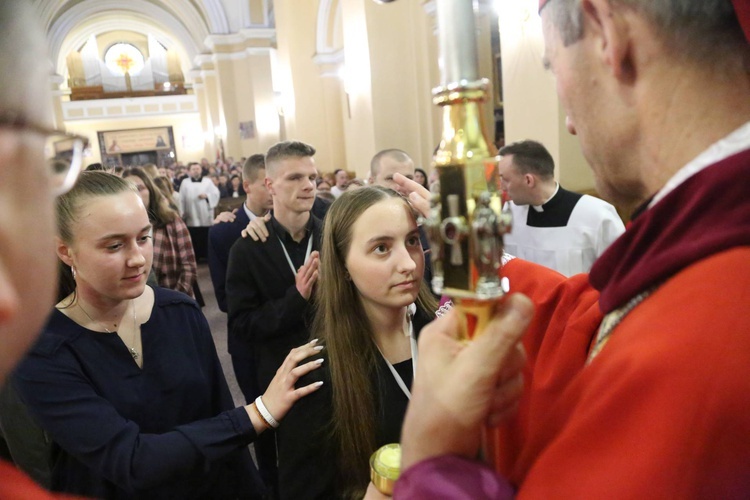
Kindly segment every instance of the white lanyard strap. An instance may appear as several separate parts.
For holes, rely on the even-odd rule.
[[[296,277],[297,272],[292,261],[288,252],[281,238],[277,234],[277,239],[278,239],[291,270]],[[309,235],[309,239],[305,256],[304,263],[308,263],[307,262],[311,254],[313,241],[313,236],[312,231]]]
[[[413,381],[416,376],[417,356],[417,343],[414,335],[413,326],[413,320],[410,313],[409,321],[409,333],[413,376]],[[387,360],[378,346],[378,349],[392,374],[399,387],[409,400],[411,399],[411,394],[409,389],[402,378],[391,363]],[[411,313],[415,307],[413,304],[409,308],[409,312]]]

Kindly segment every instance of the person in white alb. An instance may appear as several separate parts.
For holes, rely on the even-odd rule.
[[[552,268],[566,276],[588,272],[594,262],[614,240],[624,232],[624,224],[612,205],[598,198],[565,190],[554,180],[554,160],[544,146],[536,141],[526,140],[503,147],[500,151],[501,159],[499,165],[502,188],[510,199],[508,203],[513,216],[513,229],[505,238],[505,250],[510,254]]]
[[[179,189],[180,199],[180,211],[190,233],[196,257],[199,261],[207,258],[208,232],[214,218],[214,209],[220,200],[220,192],[209,177],[203,175],[203,170],[200,164],[194,162],[188,165],[188,176],[182,182]]]
[[[188,227],[211,227],[214,218],[213,209],[218,203],[220,196],[219,190],[214,184],[209,177],[203,176],[202,167],[197,163],[190,163],[188,171],[189,176],[182,181],[179,191],[180,195],[181,212]]]

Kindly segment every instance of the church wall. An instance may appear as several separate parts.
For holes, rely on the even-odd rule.
[[[565,130],[565,113],[557,98],[553,74],[543,68],[542,61],[544,50],[540,18],[536,12],[538,5],[537,0],[519,0],[502,4],[502,9],[499,14],[502,56],[502,70],[506,144],[525,139],[531,139],[541,142],[552,153],[556,166],[556,178],[568,189],[579,191],[591,190],[594,186],[593,176],[580,150],[577,139]]]
[[[346,168],[355,172],[359,178],[366,178],[369,170],[369,160],[376,151],[373,101],[372,96],[372,86],[373,82],[370,57],[370,34],[367,21],[367,7],[366,0],[341,0],[344,47],[344,69],[343,73],[344,101],[343,126],[345,131],[346,145]],[[382,78],[393,78],[393,75],[383,75]]]
[[[284,115],[284,127],[287,140],[299,140],[310,144],[317,148],[316,162],[322,172],[344,166],[344,156],[345,142],[334,122],[340,122],[340,116],[335,116],[331,109],[326,109],[326,91],[320,69],[313,59],[315,55],[316,23],[318,2],[311,0],[275,0],[274,5],[278,50],[278,55],[281,98]]]
[[[398,148],[407,152],[419,165],[423,138],[420,132],[425,124],[420,112],[419,102],[430,100],[430,92],[429,83],[419,75],[421,67],[417,64],[418,46],[426,42],[416,37],[412,26],[426,24],[427,15],[418,4],[403,1],[383,6],[370,1],[366,2],[368,13],[368,27],[370,34],[370,49],[372,84],[373,116],[375,131],[375,150],[368,153],[368,159],[379,150],[390,148]]]
[[[84,158],[85,165],[101,161],[97,132],[111,130],[121,130],[156,127],[172,126],[173,130],[177,159],[184,164],[190,161],[198,161],[205,155],[204,146],[204,136],[199,113],[185,113],[173,115],[162,115],[150,117],[97,121],[93,120],[79,121],[69,121],[65,123],[66,129],[70,132],[88,137],[91,145],[91,156]],[[215,156],[209,156],[213,161]]]

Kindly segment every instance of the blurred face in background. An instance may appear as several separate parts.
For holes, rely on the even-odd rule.
[[[423,186],[424,186],[428,185],[426,183],[427,179],[426,178],[422,172],[418,170],[415,170],[414,175],[414,180],[418,183]]]
[[[336,186],[342,189],[347,185],[349,178],[347,172],[343,170],[339,170],[335,175]]]
[[[243,181],[243,187],[246,193],[246,204],[251,212],[256,215],[260,215],[264,214],[273,207],[273,203],[271,195],[265,185],[265,169],[258,169],[255,181]]]
[[[189,173],[190,177],[196,180],[200,179],[202,175],[202,167],[198,164],[192,164],[189,169]]]
[[[403,195],[407,194],[393,179],[394,173],[399,173],[410,179],[414,179],[415,168],[413,161],[400,162],[390,157],[386,156],[380,159],[379,165],[379,169],[376,176],[371,179],[372,184],[381,186],[392,189]]]
[[[500,176],[501,189],[507,194],[508,198],[518,205],[528,205],[533,199],[530,184],[532,175],[528,174],[523,175],[513,162],[513,155],[504,155],[498,163],[498,168]]]

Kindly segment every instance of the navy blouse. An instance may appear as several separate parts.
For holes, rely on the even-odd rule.
[[[245,409],[234,407],[206,320],[195,302],[184,294],[155,287],[155,302],[150,319],[141,326],[143,367],[139,368],[118,335],[91,331],[82,327],[57,310],[52,315],[38,343],[17,370],[14,379],[19,393],[34,417],[54,442],[52,453],[52,485],[54,490],[101,498],[249,498],[258,496],[261,486],[247,447],[256,435]]]

